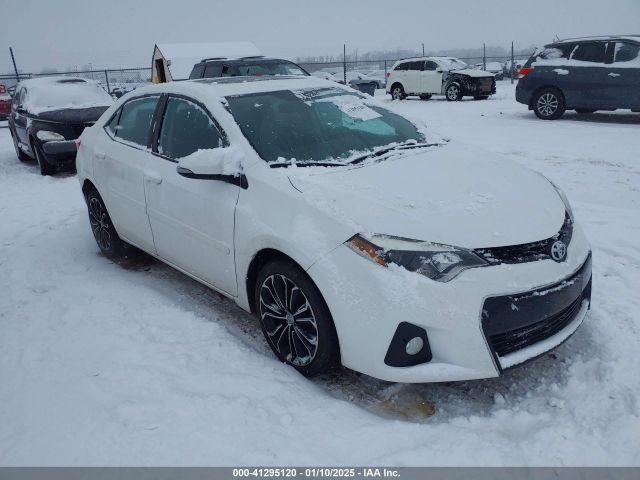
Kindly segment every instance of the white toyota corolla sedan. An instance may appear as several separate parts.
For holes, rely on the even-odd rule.
[[[81,137],[77,159],[78,175],[88,207],[90,225],[100,249],[107,255],[121,256],[131,244],[236,301],[240,307],[257,315],[266,339],[277,357],[306,375],[320,374],[339,364],[387,381],[424,382],[493,377],[562,343],[582,324],[591,303],[591,255],[588,240],[575,222],[566,195],[543,176],[505,160],[433,137],[424,126],[347,87],[313,77],[237,77],[170,83],[138,89],[120,99]]]

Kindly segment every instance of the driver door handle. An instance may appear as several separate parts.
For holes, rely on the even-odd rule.
[[[158,185],[162,183],[162,176],[161,178],[158,174],[151,172],[145,172],[144,177],[146,182],[151,183]]]

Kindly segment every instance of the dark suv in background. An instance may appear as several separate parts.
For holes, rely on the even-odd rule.
[[[516,90],[516,101],[527,105],[541,119],[552,120],[561,117],[566,110],[572,109],[581,114],[592,113],[598,110],[630,109],[634,111],[640,111],[640,35],[622,35],[617,36],[570,39],[556,42],[545,46],[543,50],[535,52],[520,71],[518,84]]]
[[[236,59],[218,58],[205,59],[194,66],[189,78],[190,79],[211,78],[233,76],[253,76],[286,75],[310,75],[303,68],[294,63],[287,60],[268,58],[259,56]]]

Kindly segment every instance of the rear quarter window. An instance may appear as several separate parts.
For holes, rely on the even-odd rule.
[[[196,65],[193,69],[191,73],[189,78],[192,79],[198,79],[203,77],[203,73],[205,68],[204,65]]]

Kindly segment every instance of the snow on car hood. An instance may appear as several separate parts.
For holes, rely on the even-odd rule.
[[[523,244],[548,238],[559,232],[565,217],[564,204],[552,185],[542,175],[505,160],[488,159],[488,155],[448,144],[443,146],[404,152],[394,157],[353,167],[297,168],[288,175],[293,187],[302,192],[308,202],[316,208],[326,209],[334,216],[354,225],[364,233],[385,234],[470,248],[480,248]]]
[[[466,75],[472,77],[491,77],[495,76],[492,73],[481,70],[473,69],[460,69],[458,70],[451,70],[452,73],[461,74]]]

